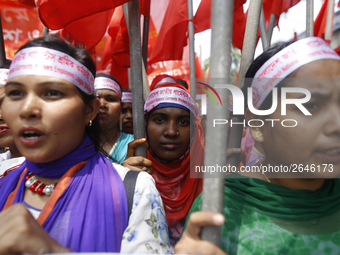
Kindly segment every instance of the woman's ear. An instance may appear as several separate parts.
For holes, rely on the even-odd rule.
[[[96,97],[95,99],[91,101],[90,105],[88,105],[87,110],[87,124],[91,119],[91,121],[94,120],[97,115],[100,108],[100,100]]]
[[[262,127],[254,127],[255,126],[259,126],[262,124],[259,120],[257,124],[257,120],[256,122],[255,119],[259,119],[258,116],[250,112],[248,108],[247,107],[245,114],[245,118],[248,123],[249,120],[255,120],[253,121],[251,122],[253,126],[253,127],[249,126],[250,132],[253,138],[256,142],[263,143],[264,141],[264,139],[262,131]]]

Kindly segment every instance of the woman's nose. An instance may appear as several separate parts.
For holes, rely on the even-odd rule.
[[[41,106],[37,97],[33,95],[27,95],[23,101],[23,102],[20,109],[20,115],[21,117],[26,119],[41,118],[41,113],[42,111]]]

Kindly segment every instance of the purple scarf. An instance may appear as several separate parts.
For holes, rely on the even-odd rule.
[[[69,185],[62,194],[44,223],[43,228],[60,244],[70,249],[75,252],[119,252],[123,233],[127,226],[127,200],[123,182],[111,162],[102,155],[96,152],[91,141],[86,135],[82,144],[76,149],[70,153],[59,159],[48,163],[34,163],[26,160],[21,166],[11,172],[0,180],[0,212],[5,205],[8,195],[15,189],[21,173],[27,166],[28,172],[33,172],[39,176],[54,179],[60,178],[72,167],[80,162],[87,161],[86,165],[74,175]],[[24,178],[20,185],[15,198],[13,204],[23,202],[24,186]]]

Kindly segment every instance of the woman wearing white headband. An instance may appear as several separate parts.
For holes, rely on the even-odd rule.
[[[280,45],[266,51],[255,60],[247,71],[246,78],[253,78],[251,82],[247,82],[247,87],[251,84],[253,111],[271,109],[271,98],[275,96],[274,87],[295,91],[287,94],[287,98],[301,101],[306,96],[295,89],[306,92],[310,91],[312,97],[302,105],[287,104],[285,115],[281,115],[282,105],[282,98],[277,99],[277,109],[265,116],[256,115],[247,108],[245,116],[247,122],[251,121],[251,132],[255,140],[261,144],[266,155],[252,168],[259,172],[252,178],[242,178],[239,174],[225,180],[223,216],[209,212],[194,212],[202,209],[202,196],[193,203],[187,228],[176,248],[177,253],[214,254],[311,254],[340,254],[340,202],[340,180],[336,178],[340,172],[340,57],[320,38],[311,37],[289,44]],[[221,247],[199,240],[200,227],[206,225],[222,225]],[[284,127],[296,122],[299,123],[294,127]],[[277,120],[274,125],[265,119]],[[303,107],[312,115],[302,111]],[[285,122],[285,119],[295,120]]]
[[[14,142],[12,134],[7,125],[3,120],[1,110],[0,111],[0,147],[4,147],[8,150],[1,154],[0,155],[0,179],[6,171],[11,171],[12,169],[17,167],[24,161],[24,157],[21,157],[21,154],[17,148]],[[5,66],[0,66],[0,100],[2,100],[4,96],[4,86],[7,80],[9,72],[9,64]],[[6,60],[10,63],[12,61]]]
[[[117,80],[112,77],[113,76],[102,74],[98,74],[95,80],[95,89],[97,94],[100,101],[100,109],[98,115],[101,131],[101,145],[106,152],[110,155],[111,161],[115,161],[117,163],[121,163],[126,158],[129,143],[134,140],[134,136],[130,134],[125,133],[120,131],[121,106],[121,102],[122,92],[121,87]]]
[[[2,105],[4,118],[11,130],[17,147],[26,158],[21,166],[5,175],[0,181],[0,254],[18,254],[27,253],[31,254],[72,252],[168,253],[169,248],[164,212],[160,196],[155,188],[154,180],[146,173],[140,172],[134,186],[124,187],[123,180],[130,170],[117,164],[113,164],[98,152],[103,152],[99,142],[99,125],[97,115],[101,103],[95,96],[94,86],[95,64],[85,50],[57,38],[49,36],[32,40],[18,50],[11,65],[8,80],[5,86],[5,95]],[[150,220],[154,225],[147,224]]]
[[[133,134],[133,121],[132,102],[132,92],[126,89],[124,90],[123,88],[122,97],[122,116],[121,118],[122,132],[129,134]]]

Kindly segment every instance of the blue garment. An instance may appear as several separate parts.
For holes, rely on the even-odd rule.
[[[124,161],[127,154],[128,148],[128,144],[132,141],[134,140],[134,135],[130,134],[125,134],[127,133],[122,132],[120,137],[117,143],[115,148],[111,154],[109,155],[117,161],[115,163],[121,164],[122,161]]]

